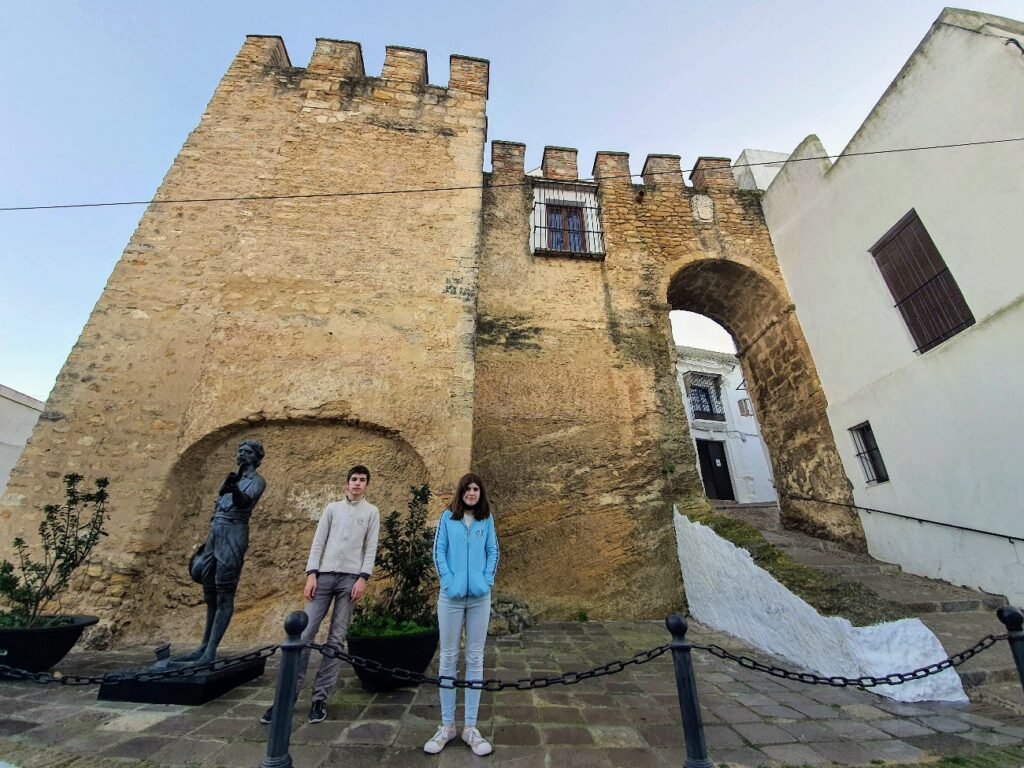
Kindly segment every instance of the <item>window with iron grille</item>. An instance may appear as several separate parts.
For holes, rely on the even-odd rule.
[[[688,372],[684,379],[686,386],[692,413],[694,419],[721,421],[726,421],[724,408],[721,398],[720,377],[715,375],[692,372]]]
[[[545,255],[562,255],[589,258],[603,258],[604,249],[597,198],[597,189],[595,185],[575,183],[561,183],[545,180],[534,185],[534,206],[531,216],[531,252]]]
[[[916,212],[912,210],[870,250],[905,322],[917,346],[916,352],[925,352],[974,324],[975,320],[957,284]]]
[[[853,437],[857,457],[860,462],[868,483],[881,483],[889,480],[886,468],[869,422],[865,422],[849,430]]]

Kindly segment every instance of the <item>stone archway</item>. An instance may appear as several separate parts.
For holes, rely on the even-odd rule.
[[[396,509],[405,511],[410,486],[426,482],[429,474],[419,454],[402,438],[388,430],[337,419],[288,419],[236,423],[211,433],[186,450],[170,472],[159,514],[160,530],[153,532],[151,549],[143,556],[145,578],[131,598],[131,610],[121,610],[118,636],[137,641],[173,638],[184,643],[197,640],[203,629],[202,589],[187,574],[187,559],[206,538],[216,491],[225,473],[233,467],[235,446],[243,438],[254,437],[263,441],[267,454],[259,471],[267,479],[267,489],[250,522],[250,541],[236,603],[236,612],[224,641],[230,646],[279,636],[284,615],[301,607],[305,562],[319,515],[326,502],[342,497],[347,470],[356,463],[370,467],[372,475],[367,497],[385,514]]]
[[[756,266],[720,258],[706,258],[681,266],[670,276],[666,296],[671,309],[694,312],[710,318],[728,330],[736,341],[737,351],[771,459],[784,525],[854,546],[863,546],[863,531],[856,515],[840,507],[795,500],[786,494],[852,502],[850,486],[844,472],[825,413],[827,403],[792,303],[779,277],[762,273]]]

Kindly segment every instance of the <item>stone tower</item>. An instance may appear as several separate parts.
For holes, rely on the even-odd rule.
[[[249,36],[157,191],[156,200],[239,198],[187,204],[161,202],[148,207],[61,373],[0,510],[4,531],[35,528],[32,512],[66,470],[111,478],[112,531],[77,602],[123,629],[185,631],[196,619],[182,604],[198,602],[184,568],[189,554],[205,537],[215,492],[224,473],[233,468],[233,446],[244,435],[260,436],[268,450],[262,471],[270,485],[252,522],[251,544],[231,637],[276,634],[283,610],[297,601],[295,562],[308,550],[311,527],[323,504],[341,493],[349,466],[365,462],[373,471],[369,495],[383,510],[404,509],[410,484],[429,481],[435,490],[449,490],[470,461],[474,380],[473,337],[489,66],[482,60],[452,55],[448,88],[429,85],[425,51],[390,46],[379,78],[365,75],[359,43],[320,39],[306,69],[293,67],[280,37]],[[439,186],[468,188],[429,195],[303,196]],[[261,195],[291,195],[295,199],[260,200]]]
[[[118,638],[171,637],[186,640],[197,631],[200,595],[186,575],[186,559],[205,536],[215,492],[243,435],[263,439],[268,490],[255,515],[229,643],[276,637],[282,614],[298,604],[302,562],[322,504],[340,495],[348,467],[367,463],[373,474],[368,496],[385,512],[404,507],[410,485],[429,481],[443,504],[461,473],[475,468],[490,484],[503,551],[497,589],[525,598],[541,616],[658,617],[683,599],[670,510],[707,508],[675,376],[669,309],[700,311],[728,327],[736,341],[781,490],[849,501],[849,491],[825,417],[825,400],[764,226],[758,193],[738,191],[725,158],[701,158],[686,185],[677,155],[650,155],[635,185],[624,153],[598,152],[591,179],[579,179],[576,149],[547,147],[540,177],[524,175],[524,145],[493,141],[490,173],[483,172],[489,63],[452,55],[448,87],[429,86],[425,51],[389,46],[381,76],[366,76],[358,43],[320,39],[306,69],[292,67],[279,37],[248,37],[139,224],[67,362],[0,506],[2,538],[36,527],[35,513],[66,471],[111,478],[112,535],[73,596],[73,607],[99,613]],[[833,538],[859,540],[857,520],[826,507],[785,500],[782,513],[790,523]]]

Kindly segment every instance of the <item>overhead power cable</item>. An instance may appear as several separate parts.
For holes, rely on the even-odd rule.
[[[359,191],[226,196],[214,197],[135,200],[121,201],[13,206],[0,207],[0,212],[71,209],[149,205],[191,204],[240,201],[293,200],[327,198],[362,197],[392,195],[423,194],[527,186],[535,182],[525,181],[483,185],[470,185]],[[729,165],[728,169],[765,166],[777,166],[789,163],[849,158],[1001,144],[1024,141],[1024,136],[1001,139],[876,150],[835,155],[827,155]],[[644,174],[621,174],[601,177],[601,180],[640,177]],[[654,172],[648,175],[691,173],[697,169],[691,168],[678,172],[674,170]],[[576,180],[580,182],[594,182],[599,180],[595,177]],[[723,166],[714,170],[724,170]]]

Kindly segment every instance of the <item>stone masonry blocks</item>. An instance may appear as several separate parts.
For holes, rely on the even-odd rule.
[[[542,168],[542,175],[546,178],[557,180],[574,181],[578,179],[577,160],[577,149],[564,147],[546,146],[543,153]]]
[[[322,504],[339,496],[347,467],[367,461],[375,477],[371,498],[384,512],[403,508],[408,486],[429,481],[437,497],[436,514],[460,475],[471,468],[487,478],[504,550],[496,589],[524,598],[540,617],[654,618],[681,607],[683,597],[670,511],[707,509],[673,365],[669,309],[698,309],[726,324],[743,346],[743,363],[780,487],[845,501],[850,495],[823,413],[824,399],[765,227],[758,196],[734,189],[726,158],[701,158],[693,180],[713,205],[713,219],[695,220],[675,155],[650,155],[643,170],[655,193],[638,197],[625,153],[598,152],[594,165],[605,252],[590,259],[559,258],[530,251],[531,179],[524,179],[524,144],[493,142],[491,175],[483,174],[489,66],[485,60],[453,55],[448,89],[428,85],[425,51],[389,46],[381,78],[364,76],[359,44],[320,38],[307,69],[292,68],[280,37],[247,39],[156,194],[163,200],[201,195],[250,198],[198,205],[154,205],[146,210],[67,362],[0,504],[0,545],[38,526],[38,508],[52,499],[53,481],[67,471],[111,478],[111,536],[66,608],[100,615],[117,643],[169,637],[190,642],[202,624],[200,598],[183,565],[207,534],[211,501],[241,437],[258,434],[267,448],[268,493],[255,513],[231,644],[262,640],[294,602],[293,557],[307,545]],[[834,511],[783,505],[785,519],[834,538],[858,539],[860,529]],[[362,191],[442,186],[454,189],[425,195],[368,195],[332,199],[258,200],[260,196],[338,188]],[[547,146],[542,167],[548,181],[577,181],[576,149]]]
[[[691,172],[690,177],[695,189],[703,191],[709,188],[730,189],[736,189],[736,181],[731,170],[731,162],[730,158],[710,157],[699,157],[696,162],[694,168]]]
[[[317,38],[315,48],[311,57],[307,70],[310,74],[324,77],[347,78],[364,78],[365,74],[361,45],[357,42],[336,40],[324,38]]]
[[[426,85],[429,81],[427,67],[427,52],[423,50],[396,46],[387,46],[382,73],[382,79],[406,82],[422,85]]]
[[[484,98],[488,98],[489,82],[489,64],[487,60],[465,56],[453,55],[450,59],[450,66],[449,89],[462,90]]]
[[[609,184],[623,186],[631,186],[629,159],[629,153],[609,151],[600,151],[596,153],[592,172],[592,176],[606,185]]]
[[[682,189],[684,185],[680,163],[681,159],[679,155],[657,154],[647,155],[642,171],[642,175],[645,186],[655,189],[661,188],[676,189]]]
[[[525,144],[512,142],[492,141],[491,146],[491,154],[492,172],[495,178],[499,178],[506,181],[520,181],[525,173]]]

